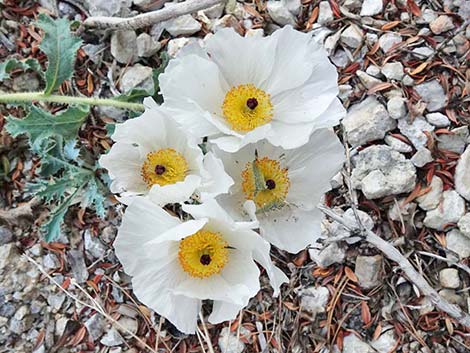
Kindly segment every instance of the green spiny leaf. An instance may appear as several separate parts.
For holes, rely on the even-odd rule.
[[[74,192],[67,197],[63,202],[59,204],[56,208],[51,211],[49,219],[44,225],[43,223],[42,229],[45,234],[45,238],[46,242],[50,242],[58,238],[60,234],[60,227],[64,220],[64,217],[74,198],[77,193],[79,192],[80,188],[77,188]]]
[[[105,209],[104,204],[105,196],[101,192],[98,186],[95,177],[88,182],[88,183],[85,191],[82,198],[82,207],[87,207],[94,206],[95,210],[99,217],[104,218],[105,216]]]
[[[53,115],[33,105],[28,115],[22,119],[11,117],[6,118],[7,122],[6,129],[11,135],[15,137],[21,134],[28,135],[32,149],[37,152],[45,139],[53,135],[61,136],[66,141],[75,139],[79,128],[83,123],[88,114],[89,110],[89,106],[71,107],[59,114]]]
[[[35,59],[29,59],[21,61],[15,58],[13,58],[1,63],[0,64],[0,82],[6,79],[10,79],[10,73],[15,70],[20,69],[24,71],[29,69],[38,72],[42,76],[43,74],[39,62]]]
[[[36,195],[42,198],[47,203],[48,203],[54,200],[58,201],[63,199],[65,197],[65,193],[70,186],[70,181],[67,177],[62,179],[52,181],[47,184],[39,189],[36,193]]]
[[[45,76],[46,80],[46,86],[44,94],[49,95],[59,87],[63,82],[71,77],[73,73],[75,59],[77,50],[79,49],[82,42],[79,38],[73,36],[70,30],[70,22],[64,18],[54,20],[48,16],[40,14],[36,25],[44,31],[44,37],[40,45],[40,49],[48,56],[48,65]]]

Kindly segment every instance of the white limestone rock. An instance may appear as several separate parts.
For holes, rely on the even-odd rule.
[[[410,122],[406,119],[402,119],[398,120],[398,127],[401,133],[405,136],[412,142],[416,149],[420,149],[426,146],[428,138],[424,132],[430,132],[434,130],[434,126],[430,125],[426,120],[421,117],[416,118]]]
[[[351,24],[342,32],[340,38],[342,43],[346,45],[351,48],[355,49],[358,48],[361,44],[363,40],[364,34],[362,30],[356,25],[355,24]]]
[[[398,33],[392,32],[388,32],[384,34],[379,38],[379,45],[380,47],[385,53],[389,51],[393,46],[402,42],[402,38]]]
[[[398,152],[387,146],[381,145],[375,145],[366,148],[360,152],[354,159],[355,167],[352,173],[351,179],[353,187],[361,190],[367,198],[373,199],[391,195],[409,192],[414,189],[416,181],[416,169],[411,162]]]
[[[354,146],[358,146],[370,141],[384,138],[385,134],[396,127],[396,121],[390,118],[388,113],[384,106],[378,102],[377,98],[369,97],[362,102],[351,107],[348,112],[346,117],[343,119],[342,124],[347,134],[349,143]]]
[[[420,168],[429,163],[433,161],[433,159],[431,151],[424,147],[420,149],[412,156],[411,160],[414,165],[419,168]]]
[[[385,77],[390,80],[400,80],[403,78],[404,74],[404,70],[403,65],[399,62],[393,62],[389,63],[386,63],[382,68],[382,72]]]
[[[460,285],[460,280],[458,270],[453,268],[444,268],[446,269],[442,269],[439,273],[439,280],[442,287],[446,288],[455,289],[459,287]]]
[[[463,198],[454,190],[448,190],[443,192],[442,196],[442,200],[438,206],[438,207],[427,212],[426,216],[423,222],[425,226],[431,228],[439,230],[444,230],[445,226],[451,223],[457,223],[460,219],[465,213],[465,202]]]
[[[433,112],[439,110],[447,105],[448,101],[447,97],[442,86],[441,85],[438,80],[434,79],[435,80],[428,81],[420,84],[415,87],[416,92],[420,95],[422,99],[427,105],[427,111]]]
[[[416,199],[420,208],[424,210],[431,210],[436,208],[439,204],[441,200],[443,189],[443,184],[442,179],[434,175],[430,184],[431,190],[427,193],[421,196]]]
[[[373,16],[378,14],[382,12],[383,8],[383,1],[381,0],[364,0],[361,10],[360,15],[363,16]]]
[[[431,124],[437,127],[446,127],[450,125],[450,120],[443,114],[439,112],[434,112],[436,113],[430,113],[425,116],[427,121]]]
[[[470,201],[470,146],[465,151],[460,157],[459,161],[458,161],[454,177],[455,187],[456,191],[463,197],[468,201]]]
[[[387,103],[387,109],[390,115],[390,117],[397,120],[402,118],[405,117],[407,111],[406,107],[405,100],[403,97],[395,96],[389,99]]]
[[[470,257],[470,238],[466,236],[456,229],[453,229],[447,233],[446,238],[446,248],[452,251],[459,255],[460,259],[464,259],[465,258]]]

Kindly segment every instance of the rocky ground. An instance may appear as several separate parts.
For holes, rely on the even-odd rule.
[[[325,46],[339,73],[340,98],[349,111],[337,133],[350,148],[345,169],[332,180],[333,190],[326,196],[325,203],[352,220],[356,206],[362,223],[398,248],[441,296],[468,312],[470,307],[470,215],[467,211],[470,199],[470,96],[470,2],[465,0],[334,0],[230,1],[224,6],[218,6],[136,31],[79,31],[85,43],[79,52],[74,78],[60,88],[64,94],[110,97],[139,88],[153,88],[152,68],[162,65],[162,51],[174,56],[184,45],[204,38],[220,28],[231,27],[245,36],[264,36],[289,23],[302,31],[311,31]],[[1,161],[0,234],[0,352],[211,352],[336,352],[351,353],[386,352],[455,353],[470,352],[470,330],[436,309],[398,267],[375,248],[356,237],[333,243],[327,239],[349,235],[347,230],[336,222],[325,222],[325,244],[293,256],[274,250],[273,256],[291,279],[279,298],[273,298],[266,279],[262,278],[264,288],[234,322],[215,326],[207,324],[197,336],[185,336],[134,299],[129,280],[114,255],[112,245],[123,208],[110,198],[105,222],[77,205],[67,216],[67,224],[58,242],[44,243],[38,227],[48,214],[47,207],[33,199],[25,186],[35,179],[39,160],[29,152],[24,138],[12,139],[3,128],[5,115],[23,116],[22,108],[0,107],[0,157]],[[4,0],[0,2],[0,59],[35,57],[44,65],[44,57],[38,49],[41,32],[31,24],[40,12],[82,21],[87,17],[100,15],[125,17],[160,8],[166,0]],[[96,156],[110,146],[104,124],[126,120],[126,112],[116,109],[96,108],[80,131],[80,141]],[[35,73],[24,73],[4,82],[1,91],[37,90],[43,85]]]

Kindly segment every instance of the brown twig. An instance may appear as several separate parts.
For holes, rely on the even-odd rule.
[[[132,29],[134,30],[149,26],[177,17],[188,14],[211,7],[226,0],[188,0],[184,2],[176,4],[173,6],[164,8],[160,10],[142,14],[129,18],[107,17],[103,17],[99,16],[95,17],[91,17],[85,20],[84,25],[89,28],[104,29]]]
[[[364,228],[360,229],[357,226],[355,230],[339,215],[329,208],[321,205],[320,204],[319,209],[328,216],[348,229],[350,229],[353,233],[362,235],[366,241],[378,249],[391,260],[397,263],[411,282],[415,284],[425,296],[429,297],[432,303],[439,309],[447,313],[465,327],[470,328],[470,316],[462,310],[456,305],[450,303],[439,295],[437,291],[429,285],[429,284],[421,274],[417,272],[410,262],[391,244],[378,236],[373,232]]]

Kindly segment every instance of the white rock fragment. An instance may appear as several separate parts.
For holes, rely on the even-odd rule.
[[[366,73],[377,78],[380,78],[381,76],[381,71],[379,67],[375,65],[369,65],[366,70]]]
[[[317,22],[320,24],[325,24],[330,22],[334,19],[333,14],[329,1],[321,1],[319,5],[319,13]]]
[[[328,267],[335,263],[341,263],[345,260],[346,253],[345,249],[335,242],[328,245],[322,249],[318,249],[310,248],[309,251],[310,258],[318,265],[324,268]]]
[[[136,41],[137,37],[136,33],[132,30],[117,30],[119,31],[114,31],[111,37],[110,50],[112,55],[119,63],[123,64],[127,64],[132,63],[137,60],[137,45]]]
[[[414,165],[419,168],[420,168],[429,163],[433,161],[432,153],[428,149],[424,147],[420,149],[412,156],[411,160]]]
[[[458,222],[458,226],[460,231],[466,236],[470,238],[470,213],[466,213]]]
[[[455,187],[456,191],[463,197],[468,201],[470,201],[470,145],[460,157],[459,161],[458,161],[454,177]]]
[[[115,328],[111,328],[100,341],[103,345],[110,347],[112,346],[116,346],[124,343],[123,339],[119,333]]]
[[[444,230],[445,226],[451,223],[457,223],[464,214],[465,212],[465,203],[464,201],[455,190],[448,190],[443,192],[442,196],[442,200],[438,207],[432,210],[428,211],[425,218],[423,222],[425,226],[431,228],[439,230]]]
[[[387,146],[379,145],[374,145],[363,150],[353,159],[355,166],[351,178],[352,184],[354,188],[361,189],[365,196],[370,199],[378,198],[390,195],[408,192],[414,189],[416,180],[416,170],[412,163],[408,160],[400,153]]]
[[[354,334],[350,334],[344,338],[343,346],[343,350],[342,353],[376,353],[376,351],[368,344],[360,339]]]
[[[434,34],[440,34],[444,32],[448,31],[454,28],[454,25],[452,21],[451,17],[450,17],[446,15],[441,15],[431,22],[429,26],[431,30]]]
[[[450,134],[441,134],[437,136],[438,144],[438,148],[442,150],[446,150],[461,154],[464,152],[466,146],[469,139],[469,131],[468,126],[462,126],[458,128],[452,129]]]
[[[402,119],[398,120],[398,127],[401,133],[405,136],[412,142],[416,149],[422,148],[426,146],[428,138],[424,131],[430,132],[434,130],[434,127],[421,117],[416,117],[412,122],[408,122],[406,119]]]
[[[328,302],[329,298],[329,290],[325,287],[310,287],[300,290],[299,294],[301,297],[300,305],[303,311],[306,311],[314,315],[325,312],[326,310],[326,306]]]
[[[219,347],[221,352],[232,353],[242,353],[245,349],[245,344],[237,337],[236,333],[231,332],[229,327],[224,327],[221,331],[218,340]]]
[[[443,184],[442,179],[434,175],[430,184],[431,190],[425,194],[421,196],[416,199],[420,208],[424,210],[431,210],[436,208],[440,203],[443,190]]]
[[[390,135],[386,135],[384,140],[386,144],[396,151],[403,153],[408,153],[412,151],[413,149],[411,146],[404,142]]]
[[[447,105],[448,101],[445,93],[443,88],[437,79],[431,81],[425,82],[416,86],[415,90],[421,97],[424,102],[427,103],[427,110],[431,112],[439,110]]]
[[[367,89],[373,88],[375,86],[384,82],[372,76],[361,70],[357,70],[359,71],[356,71],[356,74]]]
[[[388,353],[393,351],[394,347],[398,346],[397,345],[397,338],[394,331],[392,330],[388,330],[380,335],[377,339],[370,342],[370,345],[379,353]]]
[[[393,62],[391,63],[387,63],[383,66],[382,71],[383,75],[388,79],[391,80],[400,80],[403,78],[404,74],[404,70],[403,65],[399,62]]]
[[[390,115],[390,117],[397,120],[403,118],[406,114],[407,109],[406,111],[405,99],[402,97],[394,96],[389,99],[387,103],[387,109]]]
[[[455,289],[459,287],[460,285],[460,280],[458,270],[453,268],[444,268],[446,269],[442,269],[439,273],[439,280],[441,285],[445,288]]]
[[[392,204],[394,205],[389,209],[388,214],[390,218],[391,219],[395,221],[400,221],[405,218],[413,214],[416,209],[416,204],[412,202],[410,202],[404,203],[405,199],[403,198]]]
[[[195,19],[189,14],[181,16],[169,20],[162,23],[162,26],[173,36],[187,35],[191,35],[201,30],[202,27],[200,22]],[[166,8],[173,6],[175,4],[167,3],[165,7]]]
[[[364,33],[363,32],[357,25],[353,24],[351,24],[342,32],[340,38],[342,43],[348,46],[348,47],[356,49],[360,46],[363,40]]]
[[[430,113],[426,115],[426,120],[431,124],[437,127],[446,127],[450,125],[450,120],[443,114],[439,112],[435,112],[437,113]]]
[[[358,281],[361,288],[368,289],[372,288],[376,286],[380,283],[379,279],[382,266],[382,255],[377,255],[375,256],[358,256],[356,259],[355,273],[358,278]]]
[[[156,41],[153,37],[148,34],[144,32],[139,35],[136,40],[137,40],[137,53],[139,57],[149,57],[153,55],[159,51],[161,47],[161,46],[160,42]]]
[[[179,38],[171,39],[168,43],[167,47],[168,55],[171,57],[175,57],[182,48],[187,45],[198,41],[194,38],[190,38],[183,37]]]
[[[358,146],[370,141],[384,138],[387,131],[393,130],[396,126],[396,121],[390,118],[387,111],[383,105],[379,103],[377,99],[373,97],[369,97],[361,103],[352,106],[347,113],[347,116],[342,120],[342,124],[348,137],[348,141],[351,145]]]
[[[378,14],[382,12],[383,8],[383,1],[381,0],[364,0],[361,10],[360,15],[363,16],[373,16]]]
[[[143,89],[147,91],[152,91],[154,83],[153,78],[153,71],[151,67],[144,66],[140,64],[136,64],[136,65],[129,67],[123,75],[121,81],[121,89],[124,93],[128,93],[133,89],[138,88]]]
[[[384,34],[379,38],[379,45],[381,49],[385,52],[387,52],[394,46],[402,42],[402,38],[399,34],[392,32],[388,32]]]
[[[276,1],[272,0],[267,2],[267,9],[269,14],[274,22],[282,26],[289,25],[296,26],[296,19],[292,12],[288,8],[286,5],[286,1]]]
[[[453,229],[447,233],[446,238],[446,247],[450,250],[458,254],[461,259],[465,258],[470,257],[470,238],[466,236],[456,229]]]
[[[426,58],[434,54],[434,50],[430,48],[426,47],[419,47],[412,50],[412,53],[416,54],[415,56],[422,58],[424,57]]]
[[[416,19],[416,23],[420,24],[424,24],[429,23],[433,21],[437,18],[437,16],[436,12],[431,9],[426,9],[422,11],[422,16]]]

